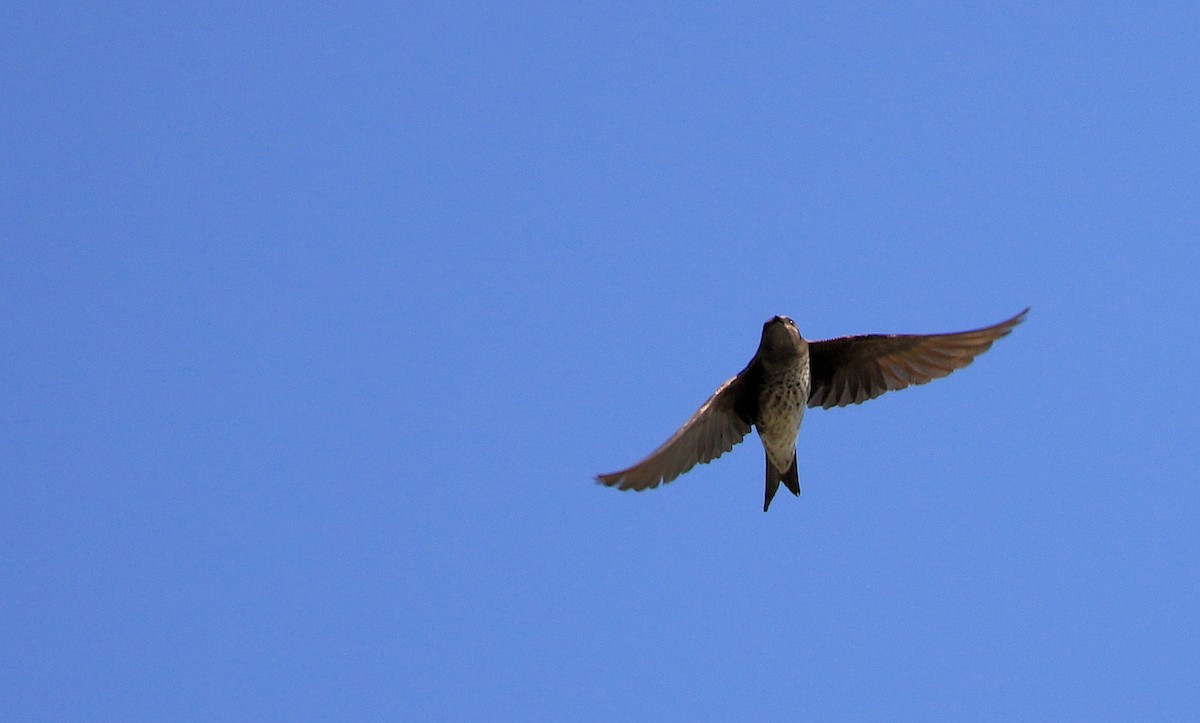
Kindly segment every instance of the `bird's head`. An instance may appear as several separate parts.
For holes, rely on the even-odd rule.
[[[776,316],[764,323],[759,353],[773,359],[785,358],[798,354],[802,350],[804,343],[797,326],[791,319],[785,316]]]

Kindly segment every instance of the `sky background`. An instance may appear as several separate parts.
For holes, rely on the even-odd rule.
[[[0,551],[0,718],[7,720],[415,720],[978,719],[1195,720],[1200,713],[1200,500],[1196,377],[1200,214],[1200,7],[1193,3],[670,3],[12,3],[0,8]],[[756,437],[665,487],[639,494],[598,487],[591,476],[630,465],[657,446],[753,354],[765,319],[789,314],[813,340],[856,333],[957,331],[995,323],[1030,305],[1030,318],[966,371],[853,408],[810,412],[798,441],[802,498],[782,495],[762,514],[763,451]]]

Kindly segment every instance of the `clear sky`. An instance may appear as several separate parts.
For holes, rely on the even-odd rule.
[[[0,9],[0,476],[0,718],[7,720],[447,720],[1196,719],[1200,711],[1200,507],[1195,387],[1200,223],[1200,7],[1195,3],[94,3],[12,2]],[[856,407],[809,413],[799,439],[801,499],[782,495],[762,513],[763,453],[757,437],[665,487],[639,494],[598,487],[591,477],[631,464],[658,445],[753,354],[764,320],[785,313],[812,339],[858,333],[955,331],[997,322],[1030,305],[1029,320],[963,372]]]

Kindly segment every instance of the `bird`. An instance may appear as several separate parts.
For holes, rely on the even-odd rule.
[[[647,490],[669,482],[696,466],[716,459],[742,441],[752,428],[757,430],[766,454],[764,513],[768,510],[781,483],[796,496],[800,495],[796,447],[805,408],[829,408],[860,404],[888,392],[926,383],[965,367],[1024,320],[1030,309],[1026,308],[1014,317],[993,325],[963,332],[936,334],[869,334],[814,341],[805,340],[791,317],[775,316],[764,323],[758,349],[744,369],[720,386],[667,441],[643,460],[624,470],[595,476],[598,483],[623,490]]]

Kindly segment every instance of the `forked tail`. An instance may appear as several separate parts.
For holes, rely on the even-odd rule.
[[[766,483],[764,507],[764,512],[767,511],[781,483],[796,496],[800,496],[800,486],[798,478],[797,454],[793,452],[791,464],[787,472],[781,472],[772,464],[769,454],[766,460]]]

